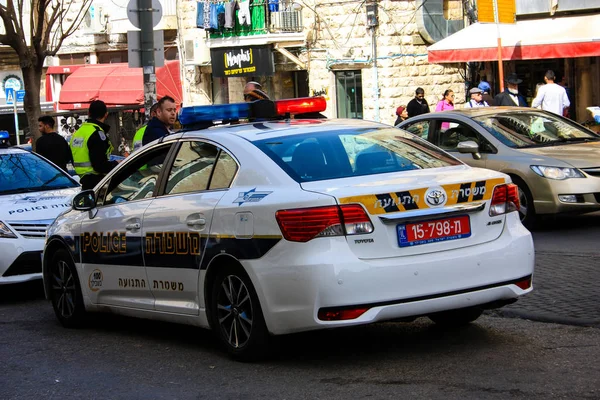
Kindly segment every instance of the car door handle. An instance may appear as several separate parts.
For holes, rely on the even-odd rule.
[[[126,230],[139,230],[141,228],[141,224],[139,223],[130,223],[125,226]]]
[[[206,220],[203,218],[197,218],[199,219],[188,220],[187,223],[188,226],[204,225],[206,224]]]

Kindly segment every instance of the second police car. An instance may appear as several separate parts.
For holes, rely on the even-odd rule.
[[[534,251],[531,235],[518,220],[518,192],[508,176],[494,171],[472,168],[416,136],[382,124],[358,120],[282,119],[229,125],[174,134],[141,149],[118,166],[94,189],[75,196],[73,210],[59,217],[49,229],[44,258],[45,288],[59,320],[67,327],[80,325],[89,311],[102,311],[190,324],[213,329],[228,352],[239,359],[259,356],[273,335],[427,315],[439,324],[463,324],[477,319],[485,308],[502,307],[532,290]],[[183,108],[180,118],[184,125],[204,124],[216,119],[253,118],[257,104]],[[323,111],[325,104],[323,97],[274,102],[278,115]]]
[[[8,148],[8,132],[0,130],[0,285],[26,282],[42,279],[42,251],[44,247],[46,229],[60,213],[70,208],[73,196],[81,190],[78,182],[51,162],[36,154],[17,147]]]

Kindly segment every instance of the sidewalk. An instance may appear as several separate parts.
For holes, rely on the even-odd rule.
[[[498,315],[504,317],[515,317],[539,321],[585,326],[590,326],[600,328],[600,256],[596,254],[573,254],[545,252],[536,252],[536,258],[533,282],[534,291],[513,304],[490,312],[491,315]]]

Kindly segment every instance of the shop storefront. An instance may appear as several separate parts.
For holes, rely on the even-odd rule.
[[[265,92],[273,99],[300,97],[308,95],[307,71],[297,70],[295,63],[286,69],[289,64],[283,56],[275,51],[272,45],[257,45],[255,46],[220,47],[210,49],[211,68],[204,76],[211,80],[212,102],[216,104],[243,102],[243,89],[247,81],[255,81],[261,84]]]
[[[497,38],[500,31],[504,75],[515,71],[523,81],[519,86],[520,93],[527,97],[529,103],[535,97],[536,87],[543,82],[544,73],[548,70],[553,70],[557,76],[556,82],[566,87],[571,99],[571,118],[584,123],[589,117],[586,108],[600,104],[600,21],[600,14],[590,14],[518,21],[514,24],[500,24],[499,30],[495,24],[475,23],[428,48],[428,62],[433,63],[456,63],[463,62],[475,68],[472,85],[476,85],[480,78],[485,77],[490,83],[495,94],[499,91],[497,59],[498,60]]]

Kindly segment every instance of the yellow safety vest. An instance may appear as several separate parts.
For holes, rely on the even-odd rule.
[[[104,133],[104,132],[100,126],[96,124],[88,122],[84,122],[80,128],[72,135],[70,142],[70,146],[73,157],[73,164],[76,174],[80,176],[80,178],[88,174],[100,174],[93,169],[89,155],[89,151],[87,143],[92,134],[98,130]],[[107,138],[109,145],[106,154],[108,160],[113,150],[112,143]]]
[[[143,138],[147,125],[144,125],[136,131],[136,132],[133,139],[133,151],[135,151],[139,149],[143,146]]]

